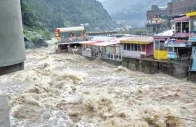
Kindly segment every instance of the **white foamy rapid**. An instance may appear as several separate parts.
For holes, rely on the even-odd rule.
[[[196,85],[185,81],[176,79],[162,74],[149,75],[138,72],[130,71],[122,67],[116,67],[102,62],[98,60],[90,61],[81,56],[68,54],[53,54],[55,48],[52,45],[47,48],[26,51],[27,55],[27,59],[25,63],[25,70],[0,77],[0,94],[6,94],[10,96],[11,118],[11,123],[13,127],[195,127],[196,123],[196,96]]]

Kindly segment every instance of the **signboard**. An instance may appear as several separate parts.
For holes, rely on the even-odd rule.
[[[193,32],[190,32],[189,36],[189,40],[187,41],[192,42],[196,42],[196,32],[195,31],[191,31]]]
[[[189,46],[189,43],[185,40],[180,40],[173,39],[165,41],[165,45],[163,46],[168,47],[185,47]]]

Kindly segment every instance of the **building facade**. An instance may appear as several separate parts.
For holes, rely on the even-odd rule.
[[[171,24],[170,20],[174,20],[172,19],[180,17],[184,15],[188,12],[191,11],[196,10],[196,0],[172,0],[172,2],[169,2],[166,7],[159,7],[156,5],[152,5],[151,10],[147,11],[147,21],[146,25],[148,32],[149,35],[153,35],[159,33],[163,31],[171,28]]]

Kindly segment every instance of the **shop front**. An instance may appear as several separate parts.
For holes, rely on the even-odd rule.
[[[192,43],[192,51],[191,60],[190,71],[195,72],[196,72],[196,11],[194,12],[190,12],[185,15],[188,17],[190,17],[190,30],[189,39],[188,41]]]

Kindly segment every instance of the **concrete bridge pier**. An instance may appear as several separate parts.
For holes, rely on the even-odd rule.
[[[25,52],[24,39],[23,30],[21,13],[20,0],[0,0],[0,75],[1,75],[17,71],[23,69],[23,63],[25,59]]]
[[[10,127],[10,124],[9,111],[8,99],[7,96],[0,96],[0,127]]]

